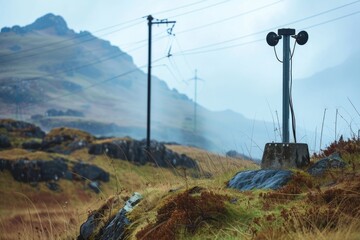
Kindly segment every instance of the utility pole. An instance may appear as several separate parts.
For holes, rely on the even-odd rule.
[[[199,80],[204,81],[203,79],[199,78],[198,79],[197,73],[197,69],[195,69],[195,74],[194,78],[190,79],[191,80],[189,81],[194,80],[194,119],[193,117],[194,121],[194,132],[196,132],[197,128],[197,81]]]
[[[151,53],[152,33],[152,25],[155,24],[175,24],[176,22],[177,21],[172,21],[162,20],[153,22],[154,18],[150,14],[147,18],[148,22],[148,68],[147,81],[148,85],[147,94],[147,129],[146,146],[148,153],[150,153],[150,149],[151,119]]]

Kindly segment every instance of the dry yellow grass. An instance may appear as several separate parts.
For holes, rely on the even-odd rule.
[[[21,159],[36,160],[45,160],[52,159],[52,157],[61,156],[57,154],[52,154],[40,151],[38,151],[32,152],[24,149],[18,148],[13,148],[15,149],[4,150],[0,151],[0,158],[6,159],[9,160],[17,160]]]

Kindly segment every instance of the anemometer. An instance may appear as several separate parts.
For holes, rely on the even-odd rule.
[[[269,45],[275,48],[281,38],[283,41],[283,57],[282,61],[278,59],[283,65],[283,102],[282,135],[282,143],[266,143],[261,165],[262,168],[282,169],[285,168],[293,168],[306,166],[310,160],[308,148],[308,145],[304,143],[296,143],[295,121],[292,101],[290,79],[290,62],[292,59],[294,52],[291,52],[290,45],[290,37],[295,38],[295,44],[303,45],[307,43],[308,39],[308,33],[305,31],[300,31],[297,35],[295,29],[289,28],[278,29],[278,33],[273,32],[267,33],[266,40]],[[295,143],[290,143],[289,122],[290,109],[291,109],[293,122],[293,131]]]

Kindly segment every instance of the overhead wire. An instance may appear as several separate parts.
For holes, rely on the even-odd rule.
[[[278,0],[280,1],[273,2],[269,4],[264,5],[260,7],[249,10],[236,15],[219,20],[208,23],[203,25],[197,26],[192,28],[177,32],[178,35],[181,34],[204,28],[217,24],[232,20],[236,18],[244,16],[261,10],[275,5],[279,3],[285,1],[283,0]]]
[[[70,93],[65,94],[53,97],[48,98],[35,103],[29,103],[24,107],[30,107],[38,105],[63,98],[77,94],[80,92],[83,92],[94,87],[116,79],[127,75],[147,66],[147,64],[145,64],[139,67],[136,67],[132,69],[114,76],[94,83],[89,85],[90,86],[82,87],[81,89],[73,91]],[[167,57],[161,57],[151,62],[155,63]]]
[[[232,42],[245,38],[253,36],[260,34],[265,33],[274,29],[275,28],[280,28],[287,25],[290,25],[308,20],[328,13],[331,12],[341,9],[360,2],[360,0],[359,0],[349,3],[333,8],[302,18],[283,24],[273,27],[259,31],[247,34],[234,38],[214,43],[198,47],[191,49],[185,50],[182,52],[188,52],[201,49],[208,48],[219,45],[223,45],[223,44]],[[305,28],[310,28],[325,24],[331,22],[342,19],[343,18],[351,16],[360,12],[360,11],[358,11],[348,14],[326,21],[312,25],[311,25]],[[233,45],[236,46],[238,45]]]
[[[46,80],[46,77],[51,77],[72,71],[74,71],[101,63],[117,58],[128,54],[126,52],[122,52],[119,54],[115,54],[101,59],[75,67],[65,70],[54,73],[52,73],[46,74],[31,78],[14,80],[8,83],[6,82],[2,82],[1,81],[0,86],[7,84],[5,85],[13,84],[18,82],[33,81],[37,81]],[[144,46],[137,47],[128,51],[129,52],[131,52],[137,50],[146,46],[147,45],[142,45]]]
[[[173,55],[175,56],[183,54],[186,55],[191,55],[195,54],[212,52],[236,47],[245,45],[258,42],[263,41],[263,39],[260,39],[242,43],[216,48],[201,50],[202,49],[211,47],[234,41],[243,38],[248,37],[273,30],[274,28],[278,28],[283,26],[285,25],[289,25],[292,23],[286,23],[288,24],[283,24],[276,27],[271,28],[254,33],[241,36],[241,37],[236,38],[207,45],[194,48],[185,50],[181,53],[174,53]],[[360,13],[360,10],[347,14],[328,20],[312,25],[304,27],[302,27],[308,29],[310,28],[317,27],[322,25],[349,17]]]
[[[141,20],[137,23],[124,27],[121,28],[107,33],[99,35],[100,36],[97,37],[92,34],[99,32],[113,28],[116,26],[124,25],[123,24],[119,24],[108,27],[103,28],[92,33],[87,32],[83,32],[74,36],[70,38],[65,39],[46,44],[31,48],[22,50],[17,52],[10,53],[2,55],[2,57],[6,57],[10,56],[17,55],[32,51],[37,50],[56,45],[84,38],[90,38],[83,41],[78,42],[67,45],[66,47],[68,47],[81,44],[84,42],[90,41],[98,39],[98,37],[100,37],[106,36],[134,26],[139,25],[143,21],[140,19],[135,19],[137,20]],[[44,52],[36,53],[38,54],[43,53],[48,51],[42,51]],[[36,54],[31,55],[28,56],[36,56]],[[127,21],[130,22],[134,22],[132,21]]]
[[[142,18],[134,18],[134,19],[126,21],[125,22],[109,26],[96,30],[91,34],[91,33],[86,32],[79,35],[77,35],[68,39],[65,39],[43,45],[28,49],[25,49],[17,52],[5,54],[4,53],[3,57],[11,56],[21,54],[25,52],[29,52],[51,46],[71,41],[82,38],[88,37],[92,37],[96,40],[98,38],[92,35],[92,34],[104,31],[107,30],[120,26],[138,21],[140,22],[138,22],[133,24],[116,30],[111,32],[100,35],[98,36],[100,37],[108,35],[128,28],[138,25],[142,23]],[[209,0],[202,0],[196,2],[184,5],[174,8],[161,11],[154,13],[157,14],[164,13],[174,11],[183,8],[191,6],[204,2],[205,2]],[[75,45],[83,43],[82,42],[78,43],[73,44]],[[34,56],[36,55],[31,55],[28,57]],[[229,1],[231,0],[226,0]],[[207,8],[206,6],[205,9]],[[85,40],[88,41],[90,40]]]

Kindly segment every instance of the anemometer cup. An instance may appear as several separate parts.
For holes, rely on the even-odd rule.
[[[281,38],[282,37],[278,35],[274,32],[269,32],[267,35],[266,39],[267,43],[271,46],[276,46]]]

